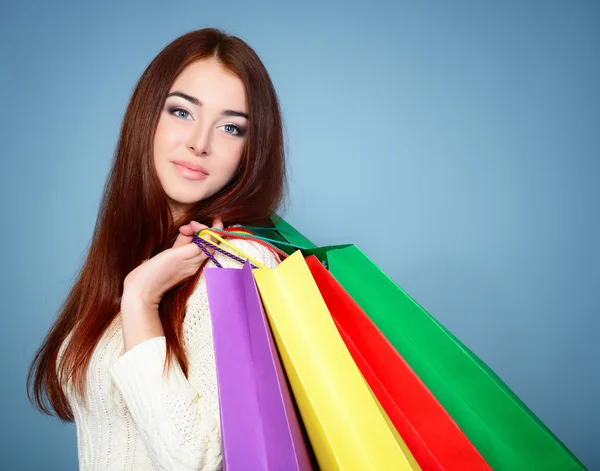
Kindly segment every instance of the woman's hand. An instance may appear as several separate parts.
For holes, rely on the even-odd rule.
[[[166,250],[145,261],[127,275],[124,281],[123,301],[130,301],[135,300],[135,305],[141,302],[144,307],[157,309],[164,294],[172,288],[195,274],[207,259],[206,255],[197,245],[192,242],[193,235],[208,227],[194,221],[180,227],[178,236],[172,248]],[[218,218],[213,221],[213,227],[223,229],[223,222]]]
[[[172,248],[166,250],[147,260],[128,274],[124,281],[124,289],[121,301],[121,309],[123,340],[125,351],[146,340],[165,335],[159,315],[159,304],[165,293],[178,284],[195,274],[208,257],[204,253],[192,240],[194,234],[207,227],[192,220],[191,223],[180,227],[178,236]],[[215,219],[213,226],[222,230],[223,226],[221,219]]]

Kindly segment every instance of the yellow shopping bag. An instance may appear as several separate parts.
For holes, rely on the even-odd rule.
[[[359,371],[339,334],[317,286],[301,253],[297,251],[274,269],[257,269],[253,272],[297,404],[320,467],[325,470],[364,471],[368,470],[421,471],[419,466],[378,403]]]

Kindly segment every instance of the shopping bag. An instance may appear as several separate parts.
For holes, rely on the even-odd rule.
[[[224,463],[227,471],[264,471],[287,470],[308,471],[312,468],[287,383],[248,261],[242,269],[230,268],[205,268],[205,275],[212,326],[219,395]]]
[[[253,272],[296,402],[319,465],[324,470],[364,471],[371,470],[416,470],[420,469],[409,450],[382,413],[343,342],[338,332],[301,253],[297,251],[274,269],[258,269]]]
[[[359,305],[433,394],[493,469],[499,471],[574,471],[585,470],[584,466],[508,387],[491,369],[406,293],[360,250],[352,244],[319,248],[278,216],[274,216],[274,230],[285,243],[303,243],[305,256],[315,255]]]
[[[320,292],[347,347],[363,376],[368,383],[392,422],[410,449],[423,471],[466,471],[473,470],[490,471],[491,469],[473,445],[423,383],[352,298],[318,260],[315,256],[309,256],[306,261]]]

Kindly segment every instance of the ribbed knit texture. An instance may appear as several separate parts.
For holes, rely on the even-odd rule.
[[[73,411],[76,425],[79,465],[80,471],[221,470],[222,463],[219,406],[211,322],[205,280],[203,274],[188,302],[184,324],[184,346],[189,364],[187,380],[177,362],[172,360],[170,371],[165,380],[162,375],[166,349],[165,336],[152,338],[136,345],[124,354],[120,313],[104,334],[94,352],[89,366],[86,393],[88,407],[84,408],[75,398],[67,384],[65,390]],[[243,240],[231,240],[236,246],[268,267],[275,267],[279,261],[269,250],[256,243]],[[240,264],[216,252],[216,259],[225,267],[242,268]],[[210,260],[206,267],[215,267]]]

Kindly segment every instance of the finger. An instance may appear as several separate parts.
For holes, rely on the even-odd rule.
[[[194,233],[197,233],[205,229],[207,229],[207,226],[196,221],[191,221],[190,226]]]
[[[180,235],[181,234],[185,236],[189,236],[189,237],[193,236],[194,232],[191,226],[191,224],[187,224],[182,226],[179,228]]]
[[[178,236],[174,244],[173,243],[173,248],[177,248],[190,243],[193,241],[193,236],[200,232],[202,230],[208,227],[195,221],[191,221],[190,223],[182,226],[179,229],[180,234]]]
[[[192,257],[187,260],[186,259],[186,263],[202,265],[207,259],[212,258],[208,255],[210,254],[211,256],[214,252],[214,248],[213,250],[210,245],[204,245],[205,249],[207,250],[208,254],[204,251],[201,248],[197,255]]]
[[[208,234],[204,234],[203,237],[204,246],[211,254],[214,253],[214,246],[215,246],[219,244],[218,240],[213,237],[213,236]]]
[[[189,259],[188,262],[192,264],[196,264],[201,265],[205,260],[209,258],[204,252],[201,252],[201,253]]]
[[[177,237],[172,247],[173,248],[178,248],[183,246],[188,245],[191,243],[193,238],[192,235],[185,235],[181,233],[180,233]]]
[[[224,228],[223,222],[221,218],[220,217],[216,217],[213,221],[213,227],[214,227],[218,229],[223,230]]]
[[[189,260],[203,253],[203,251],[194,243],[187,243],[177,247],[174,246],[172,250],[174,251],[174,256],[182,260]]]
[[[220,230],[223,230],[224,226],[222,220],[218,217],[213,220],[212,228]],[[218,245],[218,240],[213,237],[208,236],[208,238],[213,244]],[[215,250],[210,247],[208,248],[211,250],[211,254]]]

